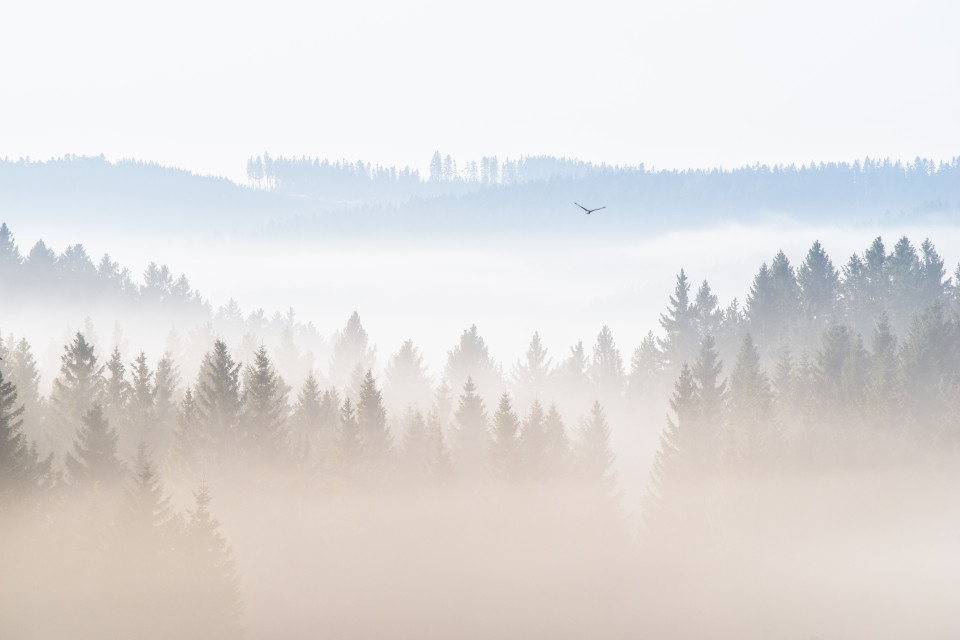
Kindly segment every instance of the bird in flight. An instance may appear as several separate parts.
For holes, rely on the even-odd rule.
[[[575,204],[586,212],[586,214],[589,214],[595,211],[596,211],[607,208],[605,206],[597,208],[591,209],[589,209],[583,206],[578,203],[574,202],[574,204]]]

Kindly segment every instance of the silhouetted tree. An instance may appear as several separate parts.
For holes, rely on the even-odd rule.
[[[117,448],[118,436],[110,426],[99,403],[95,405],[83,415],[81,426],[72,450],[66,457],[66,469],[73,484],[82,487],[90,487],[97,483],[107,487],[117,486],[123,479],[124,466],[119,457]]]

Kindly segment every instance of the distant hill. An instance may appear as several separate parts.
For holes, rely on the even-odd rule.
[[[867,159],[861,162],[678,171],[590,164],[563,158],[525,157],[516,161],[487,158],[461,166],[435,153],[427,178],[413,170],[351,162],[260,156],[247,160],[248,187],[228,180],[138,161],[109,162],[102,157],[69,156],[48,161],[0,160],[0,217],[11,222],[41,215],[52,223],[110,224],[113,229],[139,232],[172,229],[232,233],[362,234],[369,233],[411,234],[494,233],[530,229],[560,233],[578,230],[583,215],[572,203],[608,207],[595,215],[622,229],[662,230],[734,220],[748,223],[775,214],[797,219],[866,221],[892,217],[955,219],[960,212],[960,157],[939,164],[918,157],[912,164]]]

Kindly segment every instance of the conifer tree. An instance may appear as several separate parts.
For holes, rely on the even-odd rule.
[[[208,485],[202,481],[194,495],[195,505],[189,512],[184,528],[182,545],[187,573],[188,597],[183,598],[187,608],[182,613],[181,626],[189,635],[180,637],[216,640],[231,640],[241,635],[240,618],[242,607],[239,590],[239,578],[229,546],[220,531],[220,524],[210,511],[211,497]]]
[[[72,452],[68,453],[66,459],[66,468],[72,483],[82,487],[90,487],[97,483],[106,487],[116,486],[122,481],[124,466],[119,457],[117,448],[118,436],[110,426],[99,403],[95,405],[83,415],[81,426],[77,433]]]
[[[520,402],[527,402],[539,397],[547,391],[547,382],[551,372],[551,360],[547,355],[547,351],[543,346],[538,332],[535,332],[525,355],[525,359],[516,361],[512,369],[512,385],[515,395]]]
[[[503,383],[500,368],[491,358],[485,341],[479,334],[475,324],[461,334],[459,343],[454,349],[448,352],[448,357],[443,374],[453,390],[463,388],[469,378],[485,393],[492,393],[503,388]]]
[[[540,402],[535,400],[524,418],[519,440],[519,451],[521,459],[521,465],[524,475],[532,477],[540,477],[544,474],[546,447],[545,413]]]
[[[723,315],[723,311],[718,306],[719,299],[712,291],[708,281],[704,280],[697,292],[693,305],[694,322],[698,336],[712,335],[716,336],[719,330]]]
[[[666,338],[659,341],[665,360],[670,367],[674,368],[679,367],[681,363],[688,361],[693,358],[699,338],[697,334],[696,319],[696,311],[689,299],[690,285],[682,268],[677,278],[674,294],[669,299],[670,305],[666,313],[660,315],[660,323],[666,334]]]
[[[180,381],[179,371],[170,352],[166,352],[157,363],[156,370],[154,374],[153,395],[154,408],[153,415],[155,428],[158,432],[168,434],[172,433],[175,427],[178,407],[177,392]]]
[[[17,389],[12,383],[4,378],[3,370],[0,370],[0,505],[6,505],[10,502],[22,499],[40,487],[49,474],[52,461],[52,456],[44,460],[40,459],[35,442],[29,442],[22,430],[24,405],[18,403]]]
[[[429,410],[432,398],[432,392],[426,368],[419,350],[414,346],[412,340],[406,340],[398,352],[390,359],[385,370],[383,393],[384,404],[388,414],[396,414],[410,403],[414,404],[421,411]]]
[[[544,419],[543,430],[543,463],[545,474],[552,478],[563,478],[568,476],[571,469],[570,445],[563,422],[556,403],[551,403]]]
[[[34,441],[39,445],[44,432],[43,428],[47,405],[39,392],[40,376],[35,359],[31,352],[30,345],[24,337],[15,343],[11,340],[0,364],[0,370],[4,371],[8,380],[16,388],[19,400],[24,405],[23,422],[23,431],[28,440]]]
[[[286,398],[288,390],[286,385],[276,372],[267,354],[265,347],[261,346],[254,355],[254,362],[244,369],[244,381],[239,422],[239,438],[241,446],[258,459],[265,462],[279,462],[286,453],[287,437],[287,418],[289,411]]]
[[[887,257],[886,268],[889,275],[889,297],[887,301],[887,311],[895,332],[902,332],[910,325],[911,318],[916,311],[924,308],[921,299],[924,289],[923,277],[921,273],[921,264],[915,249],[905,235],[896,244],[892,253]]]
[[[704,429],[711,431],[719,430],[722,420],[726,390],[726,382],[720,380],[722,366],[713,337],[708,335],[702,341],[697,360],[692,369],[693,378],[699,388],[697,402],[699,417]]]
[[[509,393],[504,392],[501,396],[498,408],[492,419],[491,470],[496,477],[507,479],[515,478],[519,470],[518,439],[520,428],[520,422],[513,409]]]
[[[305,381],[298,394],[297,402],[291,415],[289,434],[289,447],[297,459],[304,463],[316,462],[319,458],[318,443],[322,426],[321,407],[323,396],[316,378],[311,371]]]
[[[759,354],[749,333],[744,339],[730,378],[728,421],[726,432],[724,455],[727,471],[735,473],[749,473],[771,468],[781,452],[773,402],[773,394],[768,378],[761,368]]]
[[[356,411],[348,396],[344,401],[340,410],[339,428],[337,442],[337,467],[340,472],[351,476],[357,469],[362,457],[364,448],[363,436],[357,418]]]
[[[405,467],[416,474],[424,475],[428,473],[429,463],[432,453],[427,424],[422,413],[411,405],[403,419],[403,432],[401,457]]]
[[[655,383],[661,376],[664,371],[663,357],[657,345],[656,339],[651,329],[643,339],[640,344],[635,350],[631,360],[630,372],[627,381],[627,392],[630,397],[637,398],[643,395],[646,387]]]
[[[364,445],[364,456],[370,469],[383,468],[390,453],[390,446],[389,435],[386,428],[386,414],[383,404],[381,393],[377,387],[372,372],[368,368],[361,386],[357,406],[357,418]]]
[[[78,332],[70,345],[65,346],[64,353],[61,357],[60,376],[54,380],[50,403],[52,411],[48,425],[49,449],[57,453],[66,451],[84,414],[90,410],[101,394],[102,386],[102,367],[98,366],[97,358],[92,345],[88,343],[83,334]]]
[[[153,373],[148,366],[145,352],[141,351],[137,358],[131,365],[131,377],[128,407],[128,419],[132,435],[139,441],[145,442],[156,451],[165,452],[167,444],[165,436],[159,429],[155,429],[154,407],[156,392],[153,379]]]
[[[621,393],[624,382],[624,373],[622,360],[619,350],[616,346],[610,328],[606,324],[598,335],[596,344],[594,348],[590,371],[591,379],[601,393],[612,397],[617,396]]]
[[[453,474],[453,465],[438,410],[433,409],[428,417],[427,424],[427,439],[431,443],[427,469],[429,476],[442,482],[447,479]]]
[[[463,389],[455,415],[456,429],[454,433],[452,452],[458,473],[467,478],[475,479],[482,476],[489,451],[489,437],[487,422],[487,417],[482,399],[478,394],[472,379],[468,377]]]
[[[332,358],[330,364],[330,377],[335,385],[342,388],[350,384],[353,373],[359,369],[361,378],[365,371],[374,367],[375,363],[375,349],[368,347],[368,336],[361,323],[359,315],[356,311],[350,316],[344,329],[334,341]]]
[[[584,482],[588,485],[596,488],[609,495],[613,492],[616,481],[613,466],[615,458],[610,445],[610,431],[606,418],[599,401],[595,401],[588,418],[581,421],[580,430],[580,436],[576,449],[576,465],[578,473]]]
[[[215,341],[213,349],[204,356],[193,392],[197,409],[198,427],[203,433],[197,442],[207,442],[213,450],[207,452],[210,456],[223,451],[225,447],[234,446],[238,440],[238,427],[241,404],[240,393],[240,363],[234,362],[225,343],[219,339]]]
[[[130,383],[125,379],[126,368],[123,362],[119,347],[115,346],[105,366],[106,371],[109,375],[104,379],[102,401],[105,416],[114,429],[121,437],[121,449],[130,448],[132,454],[132,449],[139,440],[134,440],[129,432],[129,426],[127,422],[128,412],[128,405],[130,401],[131,391]]]
[[[835,316],[839,281],[839,275],[820,243],[816,241],[810,249],[804,262],[798,270],[797,279],[800,291],[800,312],[806,332],[805,337],[809,344],[827,327]]]
[[[896,426],[900,419],[899,415],[903,400],[902,383],[897,353],[897,340],[892,332],[887,315],[883,313],[878,320],[871,341],[871,353],[869,359],[869,376],[866,386],[862,409],[869,423],[876,429],[889,433]]]

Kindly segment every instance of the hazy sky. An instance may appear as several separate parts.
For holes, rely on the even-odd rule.
[[[960,3],[950,1],[662,2],[433,2],[358,1],[347,3],[170,1],[145,3],[98,0],[80,3],[37,0],[9,3],[0,22],[0,156],[42,158],[69,153],[132,157],[241,178],[246,157],[261,152],[368,160],[424,167],[435,148],[464,159],[542,154],[660,167],[844,159],[872,156],[948,158],[960,152],[960,37]]]

